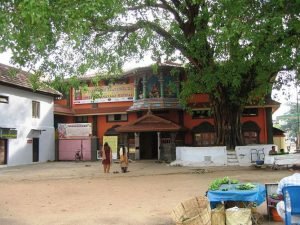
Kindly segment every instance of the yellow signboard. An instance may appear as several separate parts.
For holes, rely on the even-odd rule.
[[[108,143],[112,151],[112,153],[117,153],[118,147],[118,136],[103,136],[103,145],[106,141]]]
[[[133,84],[115,84],[113,85],[100,87],[100,93],[101,97],[94,99],[93,100],[91,92],[92,93],[96,90],[95,87],[89,87],[87,91],[79,90],[74,90],[73,99],[73,103],[76,104],[86,104],[91,103],[108,102],[129,101],[133,101],[134,92],[134,88]]]

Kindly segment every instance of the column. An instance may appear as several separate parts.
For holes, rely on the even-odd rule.
[[[143,77],[143,82],[142,80],[143,84],[143,97],[144,99],[147,98],[147,78],[145,74]]]
[[[267,128],[266,126],[267,132],[267,143],[269,144],[273,144],[273,130],[272,113],[272,108],[270,107],[268,107],[264,110],[266,110],[266,122]]]
[[[178,79],[175,81],[176,85],[176,97],[179,98],[180,92],[180,82]]]
[[[136,76],[134,79],[134,99],[132,100],[136,101],[138,98],[138,79]]]
[[[140,145],[139,134],[141,133],[134,133],[135,137],[135,159],[138,160],[140,159]]]
[[[160,91],[160,98],[164,98],[164,84],[163,73],[161,72],[159,77]]]
[[[175,142],[177,133],[176,132],[172,132],[170,135],[171,139],[171,158],[172,162],[174,160],[176,160],[176,146]]]
[[[158,151],[158,160],[162,159],[161,158],[161,151],[160,147],[161,145],[160,132],[157,132],[157,138],[158,142],[157,143],[158,147],[157,145]]]

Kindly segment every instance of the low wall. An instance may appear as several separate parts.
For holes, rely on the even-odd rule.
[[[175,161],[170,164],[172,165],[193,166],[222,166],[227,165],[227,157],[226,146],[214,146],[212,147],[176,147],[176,159]]]
[[[235,149],[238,160],[240,166],[249,166],[253,164],[252,162],[251,164],[251,153],[255,153],[256,151],[261,152],[263,152],[265,157],[268,155],[270,150],[273,145],[271,144],[268,144],[264,145],[258,145],[240,146],[236,146],[236,148]],[[252,156],[252,160],[254,161],[258,160],[257,155],[258,154],[253,154]],[[264,156],[260,156],[263,161],[262,157]]]
[[[300,154],[285,154],[283,155],[266,155],[264,163],[267,165],[274,165],[272,164],[281,165],[291,165],[296,164],[300,162]]]

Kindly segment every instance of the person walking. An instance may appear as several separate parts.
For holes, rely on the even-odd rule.
[[[110,172],[110,168],[112,161],[112,152],[110,147],[106,141],[105,143],[102,150],[102,163],[104,171],[104,173],[108,173]]]
[[[128,158],[127,153],[125,147],[126,146],[121,146],[120,151],[120,163],[121,171],[124,173],[126,173],[128,168]]]

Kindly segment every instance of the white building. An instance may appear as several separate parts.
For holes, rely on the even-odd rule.
[[[54,97],[60,96],[60,93],[48,87],[44,86],[35,91],[33,90],[28,78],[30,74],[6,65],[0,64],[0,164],[11,166],[16,165],[29,164],[35,162],[44,162],[55,159],[55,143],[54,120],[53,107],[54,109]]]

